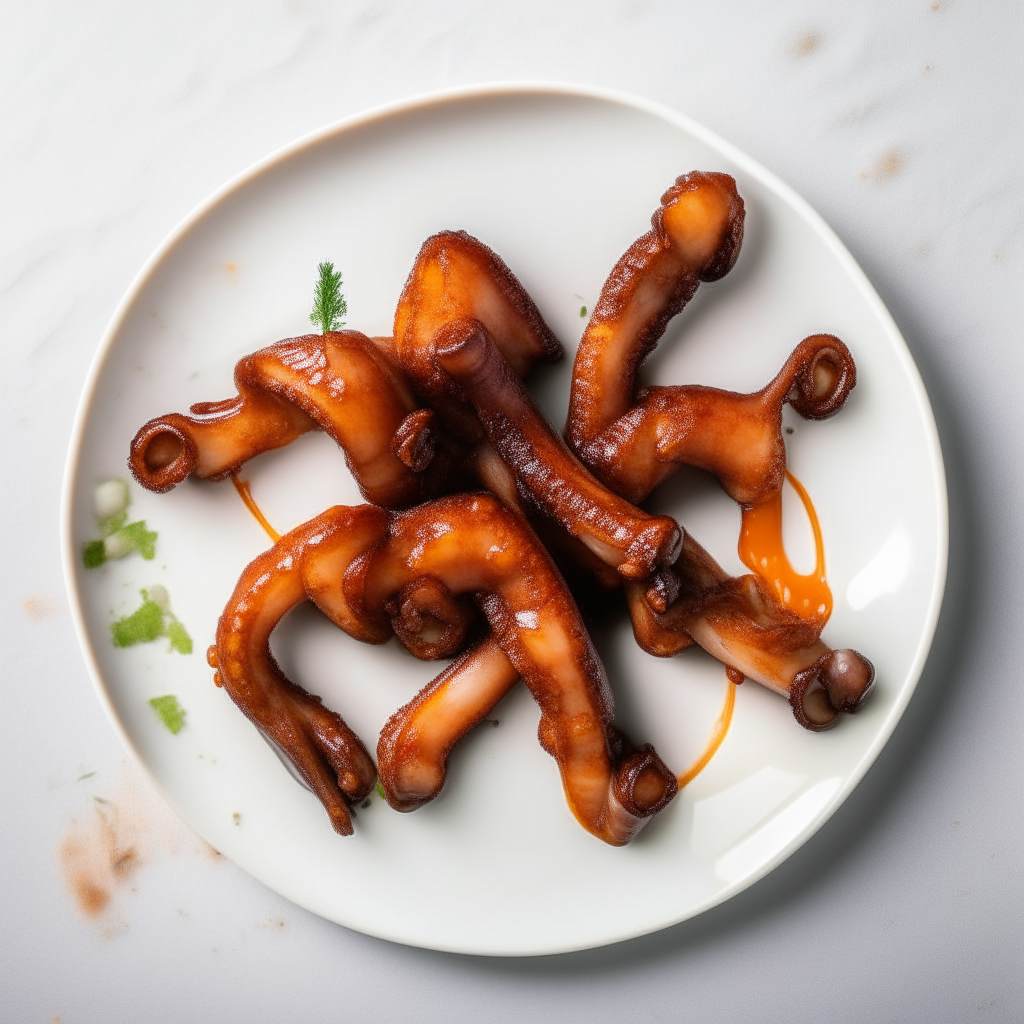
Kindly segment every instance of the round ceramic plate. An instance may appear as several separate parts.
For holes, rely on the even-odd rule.
[[[882,748],[912,694],[932,638],[944,584],[947,538],[945,480],[933,418],[918,374],[897,328],[848,252],[809,206],[752,160],[675,112],[616,94],[558,86],[512,86],[453,92],[384,109],[325,130],[269,159],[222,190],[184,223],[144,268],[114,317],[86,387],[69,459],[63,516],[66,571],[83,647],[102,700],[125,742],[179,813],[209,842],[271,888],[320,915],[366,933],[420,946],[484,954],[525,955],[592,947],[663,928],[726,900],[784,861],[840,806]],[[858,363],[858,385],[842,413],[823,423],[786,416],[790,468],[808,489],[822,521],[835,609],[824,640],[863,651],[878,667],[878,685],[866,708],[823,735],[802,731],[785,701],[751,682],[739,687],[731,730],[712,762],[628,848],[611,849],[582,830],[564,804],[557,767],[536,742],[538,710],[520,686],[455,750],[446,789],[434,803],[410,815],[396,813],[375,795],[357,814],[354,837],[337,837],[316,799],[294,781],[267,744],[213,681],[203,655],[241,569],[269,543],[228,482],[187,482],[163,496],[132,487],[131,519],[143,518],[159,535],[151,562],[135,555],[86,570],[81,545],[98,534],[90,502],[97,483],[126,473],[128,443],[143,421],[233,394],[232,367],[243,354],[306,332],[317,263],[330,259],[343,271],[349,326],[371,335],[389,335],[396,301],[422,240],[442,228],[465,229],[495,249],[519,277],[568,351],[566,362],[537,372],[530,385],[554,423],[564,423],[573,351],[609,269],[647,225],[662,193],[679,174],[697,168],[734,174],[747,208],[746,237],[737,266],[724,281],[704,288],[671,328],[644,372],[647,382],[706,384],[745,392],[761,387],[805,334],[830,331],[846,340]],[[729,686],[721,666],[696,648],[662,661],[638,650],[624,617],[596,637],[615,691],[618,721],[635,741],[651,741],[671,766],[683,770],[702,751]],[[381,725],[440,669],[396,649],[360,646],[306,606],[291,614],[275,634],[274,649],[287,672],[341,713],[373,751]],[[283,532],[333,504],[360,502],[339,450],[315,433],[243,470],[270,522]],[[736,574],[739,511],[700,474],[680,473],[655,498]],[[194,654],[172,652],[166,640],[115,650],[109,625],[141,604],[139,590],[165,585],[173,611],[195,639]],[[808,525],[797,499],[786,491],[786,544],[798,569],[814,563]],[[147,701],[174,694],[188,715],[180,733],[168,732]]]

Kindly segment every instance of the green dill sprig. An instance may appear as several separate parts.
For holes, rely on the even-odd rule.
[[[342,277],[340,271],[335,271],[333,262],[323,262],[318,265],[319,277],[315,290],[313,306],[309,316],[311,322],[319,327],[324,335],[345,325],[341,318],[347,314],[347,303],[341,291]]]

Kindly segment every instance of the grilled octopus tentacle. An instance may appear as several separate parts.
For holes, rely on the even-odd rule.
[[[673,518],[646,514],[608,490],[579,463],[543,416],[483,324],[474,320],[455,320],[444,326],[434,341],[437,365],[446,373],[475,412],[494,448],[514,473],[518,484],[529,499],[624,577],[647,577],[661,565],[670,564],[680,551],[681,531]]]
[[[410,811],[430,801],[439,794],[445,784],[448,756],[459,740],[484,719],[521,677],[493,637],[488,637],[454,662],[389,719],[383,728],[377,750],[378,770],[387,801],[394,809]]]
[[[639,504],[682,463],[716,474],[728,494],[745,508],[741,556],[760,576],[729,577],[689,535],[670,578],[664,571],[654,585],[627,580],[626,589],[636,640],[648,652],[666,657],[695,642],[732,667],[789,697],[798,721],[807,728],[822,729],[834,723],[840,712],[858,708],[874,684],[874,666],[857,652],[832,652],[819,640],[832,600],[803,601],[801,617],[778,602],[779,583],[768,572],[793,574],[786,558],[762,561],[753,552],[755,515],[762,535],[758,541],[781,553],[781,493],[787,467],[780,412],[787,401],[805,418],[822,419],[840,410],[856,381],[855,365],[847,347],[832,335],[813,335],[799,344],[774,379],[758,393],[742,395],[699,386],[636,388],[639,367],[702,281],[718,280],[733,267],[742,241],[744,208],[730,177],[696,172],[679,178],[652,219],[653,230],[633,243],[607,280],[576,357],[566,435],[575,451],[600,480],[629,501]]]
[[[657,344],[670,321],[692,298],[701,282],[716,281],[729,272],[738,257],[743,235],[744,205],[736,190],[735,181],[727,174],[695,172],[681,176],[662,197],[661,205],[652,218],[652,230],[635,241],[609,274],[580,343],[575,360],[566,433],[570,444],[577,449],[600,434],[634,405],[637,369]]]
[[[343,331],[288,339],[241,359],[235,369],[236,399],[193,405],[191,417],[173,413],[146,423],[131,444],[129,465],[138,482],[152,491],[165,492],[190,475],[205,479],[222,479],[255,455],[289,444],[306,431],[322,429],[340,445],[363,496],[385,506],[405,506],[429,496],[432,482],[421,474],[433,455],[434,439],[430,433],[430,418],[419,406],[403,375],[380,346],[358,331]]]
[[[854,650],[832,650],[820,640],[820,624],[802,619],[780,606],[759,576],[730,577],[689,535],[674,569],[681,583],[678,598],[660,614],[653,609],[640,584],[627,580],[626,590],[635,636],[640,646],[655,656],[670,657],[695,642],[719,661],[788,698],[798,723],[817,732],[834,725],[840,713],[853,713],[862,705],[876,681],[872,663]]]
[[[216,669],[215,679],[256,727],[287,756],[327,810],[334,830],[345,836],[353,833],[348,803],[361,800],[373,789],[376,773],[370,755],[342,718],[322,705],[319,699],[288,680],[275,662],[269,646],[270,633],[288,611],[319,590],[316,578],[309,577],[308,564],[322,570],[333,561],[346,563],[369,544],[377,542],[385,526],[375,508],[368,515],[365,507],[336,514],[326,530],[321,516],[287,535],[272,549],[259,555],[243,572],[220,619],[215,644],[207,658]],[[343,627],[357,628],[357,619],[334,608],[332,617]]]
[[[563,350],[525,289],[496,253],[466,232],[443,231],[427,239],[421,248],[399,300],[394,321],[395,344],[403,368],[418,393],[438,413],[459,441],[472,445],[482,439],[483,433],[471,410],[461,401],[447,376],[435,364],[433,343],[438,331],[453,320],[469,318],[480,320],[492,332],[503,354],[521,378],[538,362],[552,363],[563,357]]]
[[[757,393],[740,394],[702,386],[656,386],[641,391],[633,408],[593,439],[579,446],[579,455],[599,479],[628,500],[639,504],[681,464],[707,470],[718,478],[727,494],[742,506],[768,502],[781,490],[786,468],[786,452],[782,434],[782,406],[788,402],[806,418],[823,419],[840,409],[856,382],[855,364],[845,344],[833,335],[814,335],[802,340],[775,378]]]

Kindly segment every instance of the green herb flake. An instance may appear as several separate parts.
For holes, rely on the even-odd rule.
[[[86,568],[94,568],[103,564],[107,560],[104,539],[86,542],[83,547],[83,563]]]
[[[118,620],[111,624],[111,633],[114,646],[122,648],[145,642],[150,642],[167,634],[164,619],[164,611],[156,602],[145,599],[142,605],[133,613]],[[146,591],[142,591],[144,598]]]
[[[95,771],[91,771],[80,775],[76,781],[79,782],[95,776],[98,773]]]
[[[360,807],[363,809],[369,808],[371,805],[371,800],[368,796],[361,804]]]
[[[587,308],[584,304],[580,307],[579,316],[581,318],[585,318],[587,314]]]
[[[123,511],[99,521],[100,532],[104,538],[109,536],[115,533],[123,527],[127,519],[127,512]]]
[[[340,271],[335,271],[332,261],[318,264],[319,279],[315,288],[313,306],[308,318],[314,325],[319,326],[323,335],[338,329],[345,324],[340,318],[347,314],[347,303],[341,291],[342,277]]]
[[[127,525],[118,530],[114,536],[121,538],[130,545],[132,550],[138,551],[145,560],[152,560],[155,555],[155,543],[158,536],[156,532],[148,530],[144,519]]]
[[[167,625],[166,634],[170,641],[171,649],[185,655],[191,654],[193,649],[193,643],[191,638],[184,626],[175,618]]]
[[[376,790],[378,794],[382,800],[386,799],[382,785],[379,780],[376,785]]]
[[[167,729],[173,734],[178,734],[185,725],[186,713],[179,703],[176,695],[165,695],[150,699],[148,702]]]

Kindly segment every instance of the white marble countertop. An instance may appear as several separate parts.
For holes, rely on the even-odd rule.
[[[1020,699],[1020,509],[1024,501],[1024,413],[1016,391],[1024,297],[1024,9],[1008,0],[859,0],[846,4],[728,0],[712,5],[650,0],[338,2],[132,4],[107,0],[87,5],[50,1],[0,10],[0,331],[6,363],[0,419],[6,437],[2,640],[5,658],[0,924],[0,1021],[362,1020],[949,1021],[1024,1017],[1024,708]],[[391,945],[324,922],[282,900],[210,850],[166,809],[126,758],[94,695],[71,625],[57,545],[60,488],[71,425],[85,374],[114,307],[142,263],[177,222],[224,181],[297,136],[373,105],[448,86],[514,78],[574,81],[615,87],[658,100],[691,115],[768,166],[817,207],[858,259],[906,335],[933,402],[946,461],[951,505],[950,577],[938,637],[917,694],[888,747],[848,803],[805,847],[765,880],[718,909],[657,935],[584,954],[511,961],[445,955]],[[64,868],[111,840],[133,854],[107,880],[111,899],[98,915],[83,915]]]

